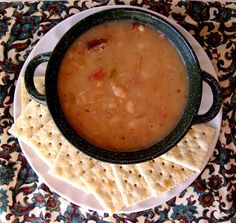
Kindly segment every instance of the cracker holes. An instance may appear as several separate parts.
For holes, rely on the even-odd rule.
[[[205,136],[207,134],[204,132],[202,132],[202,135]]]
[[[172,175],[169,175],[170,178],[172,178]]]
[[[71,155],[68,153],[67,156],[68,157]]]
[[[50,142],[47,144],[50,146],[53,144]]]
[[[134,187],[137,187],[137,184],[134,184]]]
[[[81,159],[79,163],[82,164],[83,162]]]
[[[173,165],[170,166],[174,169],[176,167]]]
[[[118,167],[121,169],[124,167],[120,166]]]
[[[150,173],[154,172],[150,169],[149,172]]]
[[[129,171],[130,175],[132,172],[130,169]]]
[[[185,169],[183,168],[180,169],[183,171],[185,171]]]
[[[123,181],[126,183],[128,183],[128,181],[126,180]]]
[[[32,116],[28,116],[29,119],[32,119]]]
[[[162,176],[163,175],[160,171],[159,175]]]
[[[87,172],[84,170],[81,172],[84,174]]]
[[[106,172],[106,169],[103,169],[104,172]]]
[[[163,161],[162,163],[163,167],[165,164]]]
[[[153,163],[155,163],[155,160],[152,160]]]
[[[141,178],[141,175],[138,175],[139,178]]]
[[[62,146],[62,143],[60,141],[59,146]]]
[[[51,153],[48,153],[49,156],[51,156]]]

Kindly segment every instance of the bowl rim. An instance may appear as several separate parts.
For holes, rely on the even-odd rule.
[[[193,49],[186,39],[171,23],[155,14],[142,9],[128,8],[117,8],[107,9],[93,14],[83,19],[71,27],[62,37],[54,49],[50,57],[47,67],[45,77],[45,88],[47,106],[56,125],[69,142],[73,144],[76,148],[93,158],[110,163],[123,164],[132,164],[147,161],[155,158],[170,150],[173,147],[183,138],[192,124],[193,119],[199,110],[202,93],[202,80],[200,74],[201,71],[199,62]],[[79,135],[70,125],[67,121],[60,107],[57,94],[56,83],[59,66],[64,54],[73,41],[78,38],[78,29],[83,33],[95,25],[102,23],[110,17],[118,19],[114,16],[125,14],[125,13],[133,19],[137,19],[137,16],[143,15],[141,22],[144,22],[143,17],[149,18],[152,22],[154,21],[163,24],[171,30],[174,34],[178,36],[178,41],[184,44],[185,48],[191,56],[193,69],[193,76],[194,78],[191,83],[194,82],[192,89],[189,90],[189,96],[183,113],[175,128],[164,138],[158,142],[151,145],[146,148],[140,150],[129,152],[119,152],[103,149],[91,144]],[[101,22],[101,16],[103,19]]]

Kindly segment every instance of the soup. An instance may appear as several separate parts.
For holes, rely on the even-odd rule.
[[[74,42],[67,51],[60,66],[58,81],[58,94],[61,107],[66,118],[75,131],[91,143],[107,150],[124,151],[135,151],[146,147],[162,139],[175,127],[183,112],[185,105],[188,92],[188,81],[184,65],[180,56],[176,50],[164,35],[147,26],[141,24],[122,21],[116,21],[99,25],[87,31],[77,39]]]

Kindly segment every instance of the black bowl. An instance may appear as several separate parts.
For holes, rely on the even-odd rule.
[[[47,105],[53,119],[58,128],[68,141],[81,151],[92,157],[106,162],[124,164],[137,163],[149,160],[161,155],[169,150],[173,147],[181,140],[192,125],[198,123],[204,123],[209,121],[216,116],[220,109],[222,101],[220,87],[216,79],[206,72],[201,70],[199,64],[198,60],[191,46],[181,33],[167,21],[153,13],[142,10],[131,8],[114,8],[98,12],[89,16],[75,24],[60,40],[53,51],[39,55],[32,59],[28,65],[25,74],[25,82],[26,88],[32,98],[41,103]],[[181,56],[184,62],[188,77],[188,90],[187,102],[183,114],[175,128],[163,139],[155,144],[140,150],[132,152],[120,152],[108,151],[91,144],[79,135],[70,125],[63,114],[59,101],[57,91],[57,81],[59,68],[65,53],[72,43],[82,34],[93,27],[100,24],[118,20],[122,20],[141,23],[151,27],[164,34],[174,46]],[[35,88],[33,80],[34,72],[37,66],[44,61],[48,61],[45,77],[45,96],[40,94]],[[199,109],[202,96],[202,89],[203,81],[207,82],[211,88],[213,95],[213,103],[209,111],[202,115],[197,114]]]

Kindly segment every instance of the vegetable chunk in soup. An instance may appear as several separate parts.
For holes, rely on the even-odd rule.
[[[176,50],[164,36],[151,28],[140,24],[123,21],[124,22],[111,22],[97,26],[86,32],[75,41],[66,52],[60,67],[58,81],[58,93],[61,106],[65,116],[74,129],[89,142],[107,150],[126,151],[132,151],[141,149],[159,141],[169,133],[176,125],[181,116],[184,109],[188,91],[187,82],[188,82],[185,68],[180,56]]]

